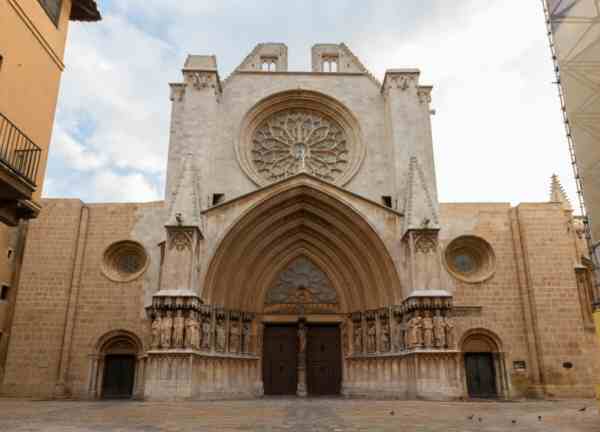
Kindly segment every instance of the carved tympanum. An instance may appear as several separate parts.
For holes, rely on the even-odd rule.
[[[341,176],[348,167],[349,155],[348,140],[345,131],[336,121],[317,112],[301,109],[289,109],[275,113],[261,123],[252,136],[252,161],[259,175],[267,182],[277,181],[303,171],[327,181],[334,182]]]
[[[337,294],[326,274],[308,259],[304,257],[300,257],[295,260],[283,271],[279,275],[267,293],[265,304],[334,304],[338,303]]]

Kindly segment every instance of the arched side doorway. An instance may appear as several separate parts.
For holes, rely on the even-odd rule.
[[[90,395],[95,398],[116,399],[128,399],[136,396],[140,393],[138,389],[142,382],[143,367],[140,356],[143,351],[142,345],[138,337],[131,332],[121,330],[111,332],[101,337],[92,356],[90,387]]]
[[[506,396],[506,386],[505,371],[503,357],[497,337],[492,333],[486,330],[479,329],[469,331],[462,339],[461,345],[461,350],[463,354],[463,358],[466,392],[469,397],[476,398],[497,398]]]

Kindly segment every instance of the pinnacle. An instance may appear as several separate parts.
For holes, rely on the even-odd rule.
[[[557,174],[553,174],[551,178],[550,198],[550,202],[556,202],[561,203],[563,210],[572,210],[572,206],[562,185],[559,178]]]

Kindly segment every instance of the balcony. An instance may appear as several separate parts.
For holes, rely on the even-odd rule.
[[[16,225],[20,219],[28,219],[36,217],[39,212],[39,206],[30,200],[36,188],[36,179],[41,158],[42,149],[35,144],[17,127],[5,116],[0,113],[0,221],[12,226]]]

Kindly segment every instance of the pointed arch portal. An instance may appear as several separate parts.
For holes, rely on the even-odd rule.
[[[279,275],[298,259],[306,259],[327,277],[336,293],[340,312],[371,309],[393,304],[401,297],[400,283],[392,260],[383,242],[365,219],[355,210],[328,191],[326,186],[316,182],[304,182],[279,191],[253,207],[238,220],[222,240],[212,260],[206,276],[202,298],[206,303],[221,305],[229,308],[261,313],[263,309],[268,291]]]

